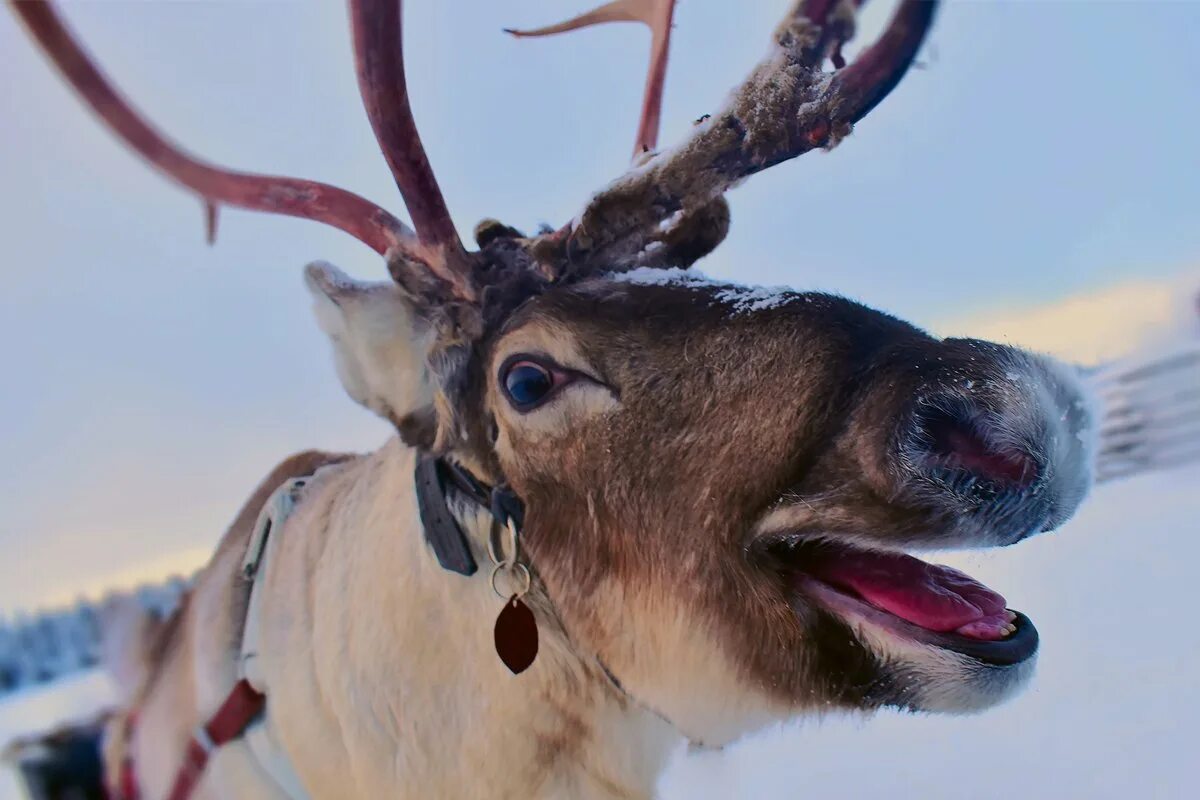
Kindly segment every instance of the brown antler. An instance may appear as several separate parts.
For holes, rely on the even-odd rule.
[[[634,148],[634,158],[656,149],[660,123],[664,84],[666,72],[675,0],[613,0],[613,1],[559,24],[529,30],[505,29],[507,33],[517,37],[537,37],[566,32],[604,23],[625,21],[642,22],[650,28],[652,36],[650,58],[645,85],[642,108]]]
[[[391,275],[415,296],[437,305],[459,301],[478,302],[485,286],[507,281],[516,292],[535,291],[545,280],[641,265],[686,265],[706,254],[723,239],[730,219],[722,194],[747,176],[815,148],[833,146],[897,84],[913,60],[931,24],[937,2],[903,0],[884,35],[852,64],[826,74],[821,68],[827,58],[841,65],[840,48],[854,30],[854,12],[866,0],[800,0],[775,35],[775,49],[734,93],[725,109],[700,121],[684,143],[650,158],[594,196],[579,218],[557,232],[530,240],[489,227],[482,253],[468,253],[462,246],[421,143],[409,104],[402,57],[401,0],[349,0],[360,91],[378,141],[416,226],[416,237],[389,213],[353,193],[310,181],[233,172],[204,163],[173,145],[138,115],[91,62],[47,2],[9,2],[62,73],[111,129],[160,170],[202,195],[212,230],[218,203],[318,220],[345,230],[388,257]],[[655,33],[639,135],[639,149],[655,146],[674,0],[617,0],[562,25],[518,35],[538,35],[624,19],[647,22]]]
[[[819,147],[833,147],[895,87],[914,59],[933,20],[937,0],[902,0],[883,36],[849,65],[829,73],[821,69],[826,58],[840,59],[840,47],[853,31],[853,12],[860,0],[800,0],[775,33],[775,47],[733,94],[725,108],[699,122],[690,136],[677,146],[660,153],[598,192],[572,224],[546,239],[538,257],[567,264],[572,272],[612,269],[663,263],[664,231],[674,231],[719,200],[723,193],[750,175]]]
[[[401,222],[390,213],[356,194],[322,183],[293,178],[268,176],[233,171],[208,164],[186,153],[159,133],[120,95],[88,57],[49,3],[10,0],[10,5],[59,70],[110,129],[158,169],[199,194],[205,203],[210,242],[215,233],[216,207],[221,204],[315,220],[339,228],[383,254],[393,251],[411,251],[417,256],[417,241]]]
[[[469,279],[469,258],[459,238],[421,142],[408,99],[402,51],[402,3],[398,0],[350,0],[349,8],[360,92],[375,135],[403,198],[421,242],[430,252],[425,261],[442,279],[454,286],[454,293],[463,298],[474,298],[474,289]]]
[[[856,12],[865,4],[867,0],[807,0],[800,12],[807,19],[820,27],[819,35],[813,38],[804,57],[805,61],[813,66],[820,66],[827,57],[837,70],[847,66],[841,49],[855,34]]]

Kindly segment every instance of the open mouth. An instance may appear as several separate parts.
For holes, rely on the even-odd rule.
[[[793,587],[811,601],[847,621],[871,625],[899,637],[948,650],[1000,667],[1025,661],[1035,653],[1039,644],[1036,628],[1026,616],[1008,608],[1003,596],[962,572],[947,566],[932,564],[902,553],[871,550],[824,539],[792,539],[772,549]]]

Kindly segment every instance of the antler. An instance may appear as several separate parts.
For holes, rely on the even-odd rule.
[[[334,186],[292,178],[241,173],[214,166],[183,152],[143,119],[102,76],[47,2],[8,2],[65,77],[117,135],[164,173],[196,192],[205,200],[211,236],[218,203],[312,219],[344,229],[388,258],[389,271],[414,296],[435,304],[497,304],[495,299],[537,291],[547,280],[640,265],[691,264],[719,244],[728,229],[729,213],[722,194],[745,177],[818,147],[831,147],[899,83],[923,41],[935,14],[936,1],[903,0],[884,35],[850,66],[842,66],[840,47],[853,34],[855,11],[865,0],[800,0],[775,34],[775,47],[734,93],[726,108],[700,122],[680,146],[655,154],[594,196],[581,215],[559,231],[529,241],[507,226],[484,226],[479,253],[468,253],[460,241],[422,145],[408,100],[401,48],[401,0],[348,0],[360,93],[382,152],[416,226],[415,236],[392,215],[369,201]],[[656,144],[674,0],[616,0],[561,25],[514,35],[542,35],[618,20],[644,21],[654,31],[637,151],[650,151]],[[492,292],[493,303],[482,290],[505,281],[510,291]],[[838,68],[832,74],[821,71],[827,58]]]
[[[657,143],[675,0],[613,0],[613,1],[559,24],[529,30],[505,29],[506,32],[516,37],[538,37],[571,31],[603,23],[628,21],[645,23],[650,29],[652,36],[650,58],[645,85],[642,108],[634,148],[634,158],[656,149]]]
[[[350,0],[349,9],[360,92],[375,135],[403,198],[421,242],[429,252],[424,261],[463,298],[474,298],[474,291],[469,279],[469,260],[455,228],[420,139],[408,98],[402,51],[402,3],[398,0]]]
[[[545,240],[539,258],[568,264],[573,272],[661,263],[668,246],[663,229],[679,238],[679,227],[688,224],[698,234],[706,234],[705,226],[693,224],[697,216],[711,215],[712,206],[729,189],[748,176],[816,148],[834,146],[895,87],[913,61],[933,20],[937,0],[902,0],[883,35],[851,64],[828,73],[821,69],[826,58],[840,59],[840,47],[853,31],[853,11],[862,3],[855,0],[799,0],[776,32],[774,48],[733,93],[725,108],[701,121],[682,143],[651,158],[596,194],[578,218]],[[700,255],[720,241],[719,236],[710,235]]]
[[[10,5],[57,68],[108,127],[127,144],[159,170],[199,195],[205,204],[209,241],[215,237],[217,205],[222,204],[319,221],[347,232],[381,254],[396,251],[411,252],[415,258],[421,255],[417,242],[403,224],[390,213],[358,195],[330,185],[312,181],[239,172],[208,164],[185,152],[155,129],[122,97],[97,68],[49,3],[10,0]]]

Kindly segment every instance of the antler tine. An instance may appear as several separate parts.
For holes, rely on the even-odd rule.
[[[200,195],[205,204],[209,240],[215,235],[217,205],[222,204],[318,221],[346,231],[381,254],[417,247],[415,238],[398,219],[382,208],[353,193],[325,184],[301,179],[236,172],[205,163],[180,149],[149,124],[116,90],[94,64],[48,2],[8,1],[11,7],[56,67],[97,115],[125,143],[163,173]]]
[[[682,143],[660,153],[600,191],[567,229],[558,233],[553,243],[564,245],[572,270],[637,266],[649,261],[647,248],[660,240],[661,225],[673,218],[683,218],[707,206],[746,177],[816,148],[832,148],[895,87],[915,58],[935,15],[937,0],[902,0],[882,37],[848,66],[827,74],[820,69],[826,58],[836,58],[840,45],[853,30],[853,20],[843,16],[861,5],[861,0],[799,0],[775,34],[775,46],[732,95],[725,108],[702,120]]]
[[[937,3],[931,0],[905,0],[897,10],[884,34],[850,65],[835,73],[831,91],[842,99],[843,106],[840,113],[852,124],[863,118],[894,89],[906,72],[917,54],[934,17]]]
[[[519,38],[547,36],[610,22],[642,22],[650,28],[652,36],[650,58],[645,85],[641,113],[634,148],[634,158],[656,149],[660,124],[663,93],[669,50],[675,0],[613,0],[613,1],[559,24],[529,30],[505,29],[505,32]]]
[[[465,297],[475,296],[468,277],[469,262],[421,142],[409,102],[403,62],[402,39],[402,3],[398,0],[348,0],[360,93],[377,140],[403,198],[421,242],[433,253],[427,265]]]
[[[820,27],[820,36],[814,40],[809,65],[817,68],[827,56],[837,70],[847,65],[842,53],[842,46],[851,39],[855,32],[856,13],[868,0],[807,0],[801,8],[800,13],[803,17]]]

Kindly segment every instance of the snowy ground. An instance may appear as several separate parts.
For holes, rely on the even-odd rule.
[[[109,704],[113,691],[105,674],[97,670],[73,674],[48,686],[34,687],[4,697],[0,702],[0,750],[13,739],[27,732],[47,729],[61,722],[88,716]],[[5,767],[0,769],[0,800],[16,800],[23,797],[12,771]]]
[[[687,754],[681,750],[662,783],[662,797],[694,800],[771,797],[874,798],[1046,798],[1186,798],[1198,792],[1189,733],[1200,713],[1196,666],[1200,661],[1200,630],[1191,619],[1200,553],[1200,469],[1190,467],[1099,488],[1069,526],[1005,551],[946,557],[1002,592],[1035,620],[1043,636],[1039,672],[1030,690],[1007,705],[980,716],[957,718],[881,714],[870,720],[837,718],[797,723],[758,736],[719,753]],[[48,689],[29,691],[0,702],[0,739],[91,710],[108,695],[103,677],[93,673],[71,678]],[[0,778],[0,800],[18,797],[10,776]]]

